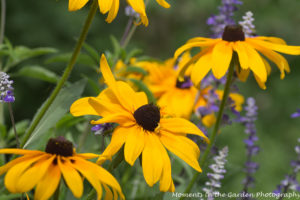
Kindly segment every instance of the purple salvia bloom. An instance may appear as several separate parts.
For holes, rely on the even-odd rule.
[[[291,118],[295,118],[300,117],[300,109],[297,109],[297,111],[291,115]]]
[[[276,190],[273,191],[273,193],[278,194],[285,193],[289,191],[287,190],[298,191],[299,193],[300,189],[300,185],[296,178],[297,176],[297,174],[300,170],[300,138],[298,138],[298,142],[299,144],[295,146],[295,151],[297,155],[297,160],[292,161],[291,164],[293,171],[290,175],[286,175],[285,177],[277,187]]]
[[[240,24],[243,28],[243,32],[244,31],[246,37],[250,37],[254,36],[256,31],[255,29],[255,25],[253,23],[254,19],[253,17],[253,13],[251,11],[247,11],[249,12],[246,12],[245,16],[243,16],[243,21],[239,21],[239,26]]]
[[[140,14],[135,11],[132,7],[128,5],[128,6],[125,7],[125,15],[129,17],[134,17],[135,19],[139,19],[140,18]]]
[[[259,165],[251,160],[254,155],[257,155],[260,149],[255,143],[258,139],[257,135],[256,134],[256,129],[255,122],[257,118],[257,111],[258,107],[256,106],[255,99],[251,97],[247,99],[247,104],[245,108],[244,108],[246,112],[245,116],[241,117],[239,117],[238,121],[240,121],[245,127],[245,133],[247,134],[248,138],[244,140],[245,146],[246,144],[247,154],[247,160],[245,164],[245,167],[246,177],[243,181],[244,187],[242,193],[248,193],[248,188],[254,186],[255,179],[254,179],[253,175],[257,170],[259,167]]]
[[[213,37],[217,38],[221,37],[224,30],[225,26],[235,24],[235,22],[232,17],[237,9],[236,5],[242,4],[242,2],[238,0],[222,0],[222,2],[221,6],[218,7],[219,13],[218,15],[213,15],[207,19],[207,24],[211,26],[211,29],[213,33]]]
[[[100,135],[104,132],[112,129],[113,127],[111,123],[103,123],[105,124],[100,124],[94,125],[91,129],[91,131],[93,131],[95,135]]]
[[[13,82],[14,81],[10,80],[10,76],[4,72],[0,72],[0,102],[4,102],[8,103],[16,101],[13,93],[14,88],[12,86]]]
[[[225,172],[226,174],[225,165],[227,161],[226,158],[228,154],[228,147],[226,146],[221,150],[219,151],[219,155],[218,155],[213,158],[215,162],[216,163],[212,164],[209,166],[212,171],[212,173],[207,173],[208,179],[209,180],[205,183],[206,187],[203,188],[203,190],[206,194],[208,200],[213,200],[217,193],[218,194],[219,193],[218,188],[222,187],[221,186],[221,181],[224,177]]]

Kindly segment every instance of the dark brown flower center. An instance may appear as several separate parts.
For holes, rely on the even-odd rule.
[[[48,142],[46,147],[45,152],[52,154],[60,155],[63,156],[67,157],[68,156],[72,156],[73,154],[73,145],[70,141],[66,140],[63,136],[59,136],[56,138],[50,138]]]
[[[222,41],[223,40],[231,42],[240,41],[245,41],[245,35],[241,26],[239,25],[229,25],[225,27],[222,37]]]
[[[137,123],[141,126],[146,130],[151,131],[153,132],[158,125],[160,120],[160,112],[159,108],[151,103],[149,104],[147,104],[140,107],[134,112],[134,117]]]

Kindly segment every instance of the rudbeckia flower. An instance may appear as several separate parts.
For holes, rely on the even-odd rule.
[[[202,172],[198,162],[200,151],[196,143],[186,137],[186,134],[193,134],[203,137],[207,143],[209,139],[193,123],[181,118],[171,118],[161,109],[153,104],[149,104],[145,93],[141,92],[135,92],[127,83],[120,81],[116,81],[112,73],[104,55],[102,55],[100,63],[101,71],[108,87],[96,97],[88,97],[80,99],[72,104],[70,111],[74,116],[91,115],[97,115],[103,117],[96,121],[91,121],[92,124],[99,124],[111,122],[120,124],[112,134],[111,142],[100,156],[98,163],[100,164],[109,159],[120,150],[124,144],[124,160],[132,166],[140,155],[142,155],[142,165],[144,177],[149,186],[153,186],[156,182],[160,181],[160,191],[173,191],[175,190],[171,174],[171,166],[170,159],[166,150],[167,149],[183,160],[196,170]]]
[[[98,195],[97,199],[102,198],[102,185],[106,192],[106,197],[109,199],[118,198],[118,194],[124,200],[124,196],[118,183],[114,177],[108,172],[97,164],[85,160],[98,157],[99,155],[88,153],[77,154],[73,148],[73,144],[62,137],[58,137],[48,141],[45,152],[41,151],[18,149],[0,149],[0,154],[17,154],[22,156],[9,162],[0,168],[0,176],[6,172],[7,172],[4,180],[5,187],[12,193],[21,193],[28,192],[36,186],[35,190],[34,199],[49,199],[55,191],[59,184],[62,177],[63,177],[66,184],[70,189],[76,198],[81,198],[83,191],[83,180],[82,176],[87,179],[96,190]]]
[[[119,8],[119,0],[98,0],[99,8],[100,8],[100,12],[104,14],[108,13],[108,15],[106,20],[109,24],[110,23],[114,20],[117,15]],[[145,5],[144,0],[127,0],[127,2],[133,9],[135,11],[140,15],[141,22],[146,26],[148,26],[148,20],[145,9]],[[80,9],[84,6],[85,6],[88,1],[89,0],[69,0],[69,11],[75,11]],[[169,8],[171,6],[164,0],[156,0],[158,4],[165,8]]]
[[[191,59],[191,62],[195,61],[195,65],[191,68],[191,79],[194,84],[198,85],[206,74],[211,70],[216,78],[219,79],[225,75],[229,67],[232,58],[233,52],[237,53],[241,69],[237,69],[237,73],[244,79],[248,76],[250,70],[252,71],[260,87],[265,88],[265,83],[267,79],[267,75],[270,68],[269,64],[264,57],[259,54],[259,52],[277,65],[281,73],[281,78],[283,79],[285,75],[285,71],[289,73],[290,69],[288,63],[285,58],[276,52],[280,52],[285,54],[296,55],[300,55],[300,46],[290,46],[286,45],[285,41],[279,38],[273,37],[266,37],[262,36],[256,37],[246,37],[241,27],[239,26],[231,25],[225,27],[222,38],[212,39],[208,38],[198,37],[191,39],[176,51],[174,56],[176,58],[185,51],[195,47],[200,47],[203,49]]]

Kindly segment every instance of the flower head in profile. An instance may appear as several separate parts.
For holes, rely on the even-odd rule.
[[[111,142],[100,156],[98,160],[100,164],[111,157],[119,151],[124,144],[124,153],[125,161],[133,166],[138,157],[142,154],[142,165],[144,177],[149,186],[153,186],[156,182],[160,181],[160,191],[173,191],[175,190],[171,174],[171,163],[166,149],[173,153],[183,160],[196,170],[202,172],[198,162],[200,151],[196,143],[186,137],[186,134],[194,134],[202,137],[208,142],[207,137],[193,123],[181,118],[171,118],[163,110],[148,101],[144,92],[135,92],[127,83],[120,81],[116,81],[112,73],[104,55],[102,55],[100,63],[101,70],[108,87],[104,90],[96,97],[88,97],[80,99],[72,104],[70,111],[74,116],[91,115],[97,115],[103,117],[96,121],[91,121],[92,124],[115,123],[119,124],[112,134]]]
[[[190,63],[195,63],[191,70],[191,79],[194,84],[198,85],[208,72],[211,70],[215,77],[218,79],[222,78],[227,72],[234,52],[237,53],[240,66],[236,70],[241,80],[246,80],[251,69],[260,87],[264,89],[266,88],[265,83],[267,79],[267,76],[270,71],[270,66],[266,59],[259,54],[259,52],[277,65],[281,73],[281,78],[283,79],[285,75],[285,71],[289,73],[290,69],[287,60],[281,55],[276,52],[280,52],[285,54],[296,55],[300,55],[300,46],[290,46],[286,45],[285,41],[279,38],[273,37],[266,37],[262,36],[256,37],[247,37],[246,38],[241,26],[233,25],[229,25],[225,27],[222,38],[211,39],[209,38],[198,37],[191,39],[184,45],[175,51],[175,59],[184,52],[195,47],[200,47],[202,48],[200,52],[191,58]],[[182,77],[185,72],[181,72]]]
[[[35,187],[34,199],[48,199],[52,196],[59,184],[62,177],[63,177],[66,184],[70,189],[76,198],[80,198],[83,193],[83,180],[82,176],[87,179],[96,190],[98,195],[97,199],[102,198],[102,186],[105,190],[107,199],[112,199],[114,195],[117,199],[119,194],[123,200],[124,196],[118,183],[112,175],[104,169],[96,164],[88,161],[86,159],[96,158],[98,155],[90,153],[77,154],[73,148],[73,144],[62,137],[58,137],[49,140],[46,147],[45,152],[33,150],[15,149],[0,149],[0,154],[17,154],[22,156],[9,162],[0,168],[0,175],[6,173],[4,183],[7,189],[12,193],[23,193],[29,191]]]
[[[119,0],[98,0],[99,8],[100,8],[100,12],[104,14],[108,13],[108,15],[106,20],[109,24],[110,23],[116,18],[119,8],[119,4],[120,4]],[[148,20],[145,9],[145,5],[144,0],[127,0],[127,2],[132,8],[137,14],[138,12],[141,22],[146,26],[148,26]],[[81,9],[90,0],[69,0],[69,11],[75,11]],[[171,6],[164,0],[156,0],[158,4],[165,8],[169,8]]]

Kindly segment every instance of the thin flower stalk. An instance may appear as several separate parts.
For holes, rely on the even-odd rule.
[[[94,0],[92,4],[86,20],[78,40],[69,63],[66,68],[60,80],[55,88],[49,98],[42,107],[38,113],[37,116],[31,124],[27,132],[24,137],[23,142],[22,140],[21,147],[23,147],[24,146],[26,142],[30,137],[33,132],[50,106],[56,98],[58,94],[64,85],[68,78],[75,64],[83,44],[85,40],[88,33],[88,31],[92,22],[98,7],[97,0]]]

